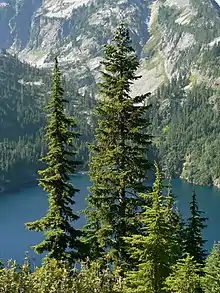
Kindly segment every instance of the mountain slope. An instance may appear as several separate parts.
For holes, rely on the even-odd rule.
[[[136,86],[143,92],[147,89],[143,84],[148,84],[147,90],[153,90],[166,80],[171,78],[183,60],[189,50],[193,49],[196,55],[201,46],[215,41],[219,36],[219,18],[218,7],[215,1],[181,0],[131,0],[112,1],[104,0],[86,0],[82,1],[72,0],[65,1],[55,0],[37,0],[33,1],[25,0],[11,0],[8,6],[0,11],[0,25],[8,28],[0,39],[0,44],[4,44],[4,47],[10,48],[10,52],[17,53],[19,58],[31,64],[41,67],[51,67],[54,55],[59,55],[62,66],[67,74],[75,75],[82,87],[93,83],[92,75],[97,81],[99,64],[103,51],[103,45],[108,41],[119,22],[125,19],[131,29],[133,42],[138,53],[141,58],[143,78]],[[191,60],[187,60],[191,69]]]
[[[1,151],[0,164],[0,186],[3,191],[9,186],[11,188],[18,185],[20,181],[24,183],[34,179],[34,174],[35,166],[39,167],[38,160],[39,155],[43,150],[43,146],[40,138],[42,135],[42,127],[44,119],[41,108],[45,103],[45,93],[47,90],[42,81],[43,74],[40,71],[22,63],[16,58],[2,52],[0,55],[0,99],[1,103],[0,118],[0,147]]]
[[[86,85],[88,86],[94,82],[92,75],[97,81],[99,64],[103,53],[103,45],[108,41],[111,36],[113,31],[121,20],[125,18],[130,23],[132,23],[132,34],[133,40],[136,45],[136,50],[140,53],[143,45],[148,39],[147,27],[145,21],[149,14],[149,5],[150,1],[141,0],[125,1],[106,1],[100,0],[92,1],[88,0],[80,1],[73,0],[63,1],[56,0],[50,1],[35,0],[33,5],[30,0],[14,0],[5,8],[0,11],[0,26],[8,27],[7,32],[2,36],[0,36],[0,44],[4,44],[4,47],[10,48],[10,52],[18,54],[19,59],[23,60],[31,64],[40,67],[51,67],[54,55],[59,55],[60,62],[64,71],[68,74],[76,77],[82,88]]]
[[[4,49],[0,54],[0,99],[1,103],[0,116],[0,168],[0,190],[10,190],[21,186],[26,183],[35,182],[37,173],[35,172],[44,165],[38,160],[46,150],[45,144],[42,140],[43,134],[43,129],[47,118],[44,107],[48,100],[50,95],[50,85],[51,74],[45,70],[40,70],[29,65],[21,62],[16,58],[4,52]],[[80,95],[75,87],[73,81],[69,84],[64,83],[65,93],[65,97],[70,103],[66,110],[77,117],[79,131],[82,135],[77,146],[78,152],[78,159],[86,163],[88,160],[84,142],[90,140],[92,136],[92,118],[89,110],[85,111],[83,109],[89,109],[94,101],[88,92],[83,96]],[[80,168],[86,168],[83,162]]]
[[[178,176],[198,184],[220,185],[219,162],[218,158],[219,154],[220,132],[218,117],[219,110],[219,101],[218,86],[220,50],[219,45],[220,26],[219,7],[213,2],[191,0],[184,3],[180,2],[179,6],[171,3],[178,4],[178,1],[166,1],[157,8],[157,21],[152,25],[153,33],[153,39],[160,31],[161,37],[157,41],[158,46],[147,43],[147,49],[148,55],[153,47],[153,53],[145,66],[150,67],[156,59],[160,66],[165,65],[159,74],[165,74],[168,81],[157,92],[154,112],[158,113],[153,118],[154,125],[153,130],[157,138],[156,143],[158,147],[158,156],[165,172],[171,176]]]
[[[55,0],[10,0],[6,6],[0,8],[0,26],[1,30],[0,39],[0,47],[6,48],[10,54],[16,54],[18,59],[38,68],[38,74],[42,76],[42,81],[46,88],[41,88],[49,94],[49,82],[45,70],[51,69],[54,55],[58,55],[62,70],[69,81],[66,85],[70,101],[71,111],[79,116],[79,120],[84,122],[80,132],[85,134],[83,140],[91,140],[93,127],[91,122],[90,109],[94,106],[96,94],[96,83],[99,79],[100,61],[103,55],[103,46],[108,42],[119,22],[124,21],[129,25],[134,46],[140,59],[140,65],[139,72],[143,77],[132,86],[133,94],[140,94],[150,90],[155,94],[152,99],[153,107],[153,125],[152,130],[155,136],[156,153],[166,173],[173,176],[180,176],[196,183],[220,185],[220,175],[218,171],[218,143],[220,142],[218,124],[218,86],[220,49],[218,43],[220,39],[220,16],[219,7],[215,1],[210,0],[112,0],[86,0],[82,1],[72,0],[65,1]],[[25,115],[29,116],[32,111],[39,111],[38,96],[37,91],[31,109],[27,107]],[[33,129],[30,120],[24,127],[24,131],[33,136],[34,131],[28,132],[29,128]],[[2,87],[13,95],[13,87],[7,86],[2,81]],[[85,144],[81,143],[81,158],[85,149]],[[36,171],[36,161],[31,165]],[[44,122],[43,117],[40,126],[40,130]],[[23,70],[27,73],[27,64]],[[36,151],[36,159],[40,151]],[[73,98],[70,91],[74,91]],[[36,141],[40,141],[40,134]],[[211,157],[211,161],[206,158]]]

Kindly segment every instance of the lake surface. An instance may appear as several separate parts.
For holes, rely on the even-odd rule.
[[[26,230],[24,224],[27,222],[36,220],[43,216],[46,213],[48,205],[47,200],[47,195],[38,187],[33,188],[26,188],[18,192],[4,194],[0,196],[0,257],[5,261],[9,259],[17,260],[19,263],[23,263],[25,251],[28,251],[31,259],[39,265],[41,261],[41,256],[36,255],[30,248],[30,246],[39,243],[43,238],[42,234]],[[208,240],[206,244],[206,249],[211,249],[215,241],[220,241],[220,190],[214,188],[196,186],[196,191],[200,209],[204,211],[206,216],[209,218],[208,225],[204,232],[204,238]],[[173,191],[177,198],[179,208],[185,219],[189,214],[189,202],[191,201],[192,189],[192,185],[185,182],[179,179],[175,179],[172,181]],[[88,186],[91,184],[87,175],[79,174],[73,177],[72,181],[76,188],[80,189],[80,191],[76,196],[76,204],[74,210],[79,210],[84,208],[86,204],[85,198],[88,194]],[[81,227],[84,223],[84,219],[82,218],[77,221],[76,226]]]

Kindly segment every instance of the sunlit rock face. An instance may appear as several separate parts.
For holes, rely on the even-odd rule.
[[[81,88],[84,89],[99,79],[99,66],[103,53],[103,46],[108,42],[117,26],[121,21],[125,21],[130,28],[134,47],[140,59],[141,66],[139,70],[143,77],[133,85],[134,93],[143,93],[149,90],[154,91],[163,83],[180,73],[179,64],[189,50],[193,49],[199,42],[205,47],[208,43],[217,42],[220,35],[216,34],[213,39],[207,40],[198,39],[198,33],[194,27],[198,28],[200,24],[203,31],[205,24],[209,29],[213,26],[218,26],[218,15],[213,13],[214,17],[206,22],[201,16],[201,23],[198,23],[201,7],[209,6],[209,11],[218,11],[218,4],[214,1],[186,0],[89,0],[9,0],[0,3],[0,48],[7,48],[9,52],[16,53],[19,59],[38,67],[52,67],[54,56],[59,56],[61,67],[66,76],[71,76],[75,78]]]

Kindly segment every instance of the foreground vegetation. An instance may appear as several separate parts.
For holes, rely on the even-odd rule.
[[[169,276],[164,281],[162,287],[157,288],[154,286],[152,287],[153,280],[146,275],[139,276],[136,280],[137,287],[131,287],[129,278],[122,278],[120,274],[116,271],[112,271],[109,267],[102,268],[100,264],[95,262],[88,264],[85,263],[81,264],[81,271],[71,268],[64,262],[52,259],[43,264],[33,272],[30,271],[30,267],[27,263],[19,268],[15,263],[11,263],[7,268],[0,269],[0,291],[3,293],[89,293],[110,293],[145,292],[154,293],[159,292],[182,293],[194,293],[201,292],[208,293],[219,292],[219,285],[220,279],[219,274],[220,264],[220,244],[214,246],[214,248],[207,260],[204,268],[199,267],[188,253],[183,259],[181,259],[171,268]]]
[[[134,97],[130,93],[130,84],[139,77],[135,75],[138,66],[138,60],[132,47],[128,29],[122,24],[118,29],[111,43],[106,46],[102,72],[103,80],[100,86],[100,97],[97,107],[97,115],[98,125],[94,142],[90,149],[90,157],[89,174],[93,182],[88,199],[88,207],[84,212],[88,223],[80,231],[73,226],[79,215],[73,213],[74,197],[77,191],[69,181],[69,175],[75,173],[78,163],[75,159],[78,136],[74,117],[69,116],[64,106],[67,102],[64,97],[61,75],[56,57],[53,78],[53,93],[47,107],[48,115],[48,123],[45,136],[47,147],[47,153],[43,159],[46,163],[45,169],[39,171],[41,185],[48,194],[49,202],[48,212],[42,219],[26,224],[28,229],[43,232],[46,239],[33,247],[36,253],[47,253],[42,266],[32,269],[27,257],[22,267],[12,262],[0,268],[0,292],[27,292],[116,293],[159,293],[168,292],[173,293],[220,292],[219,270],[220,260],[220,244],[216,244],[208,258],[204,246],[205,241],[202,236],[207,220],[199,209],[194,191],[190,207],[191,214],[185,224],[176,206],[171,184],[164,184],[163,176],[158,165],[151,156],[150,117],[152,113],[149,105],[150,94]],[[152,187],[144,185],[150,171],[155,173],[155,181]]]

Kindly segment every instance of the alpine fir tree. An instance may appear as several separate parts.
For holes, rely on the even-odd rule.
[[[200,285],[200,281],[199,272],[200,270],[198,265],[194,260],[188,253],[185,258],[178,261],[176,265],[173,266],[172,271],[172,272],[165,282],[165,286],[164,288],[166,292],[175,293],[197,293],[201,292]]]
[[[215,244],[209,256],[207,257],[204,269],[204,275],[202,278],[202,286],[204,293],[217,292],[215,293],[220,292],[220,273],[219,275],[220,269],[220,243],[216,243],[218,244]]]
[[[47,163],[47,169],[39,171],[40,177],[40,186],[48,193],[49,201],[49,208],[47,214],[42,219],[32,222],[26,224],[29,230],[44,231],[45,235],[45,239],[39,244],[33,247],[36,253],[48,252],[47,258],[54,258],[58,260],[67,259],[71,261],[76,259],[80,243],[78,239],[81,233],[73,227],[71,223],[78,219],[78,216],[73,213],[71,205],[74,205],[74,196],[77,191],[69,181],[69,175],[74,173],[77,163],[73,159],[74,154],[73,147],[74,140],[79,136],[72,130],[77,126],[73,117],[68,117],[64,112],[64,105],[67,101],[63,97],[63,89],[61,83],[61,74],[58,67],[58,61],[56,57],[53,78],[53,90],[52,97],[46,108],[49,114],[49,122],[46,128],[46,134],[45,138],[48,144],[48,151],[46,155],[42,160]]]
[[[126,292],[131,293],[159,293],[163,292],[163,284],[166,278],[169,274],[173,258],[173,248],[177,246],[176,240],[172,238],[170,231],[169,232],[170,227],[167,223],[167,208],[165,205],[165,199],[162,193],[164,187],[163,187],[161,174],[157,165],[155,165],[156,169],[156,179],[153,188],[153,192],[149,195],[152,199],[152,207],[146,206],[144,207],[144,211],[141,215],[141,222],[143,223],[142,232],[136,235],[124,239],[128,244],[130,248],[131,257],[139,262],[138,268],[128,273],[127,281],[126,283],[127,287]]]
[[[196,194],[193,190],[192,201],[190,204],[190,207],[191,215],[188,219],[186,225],[184,233],[184,250],[194,257],[195,261],[200,264],[203,264],[206,257],[206,252],[204,248],[204,243],[207,241],[203,240],[202,234],[203,230],[206,226],[205,222],[206,222],[207,218],[202,216],[203,212],[199,210],[196,198]]]
[[[122,24],[118,29],[111,43],[105,47],[105,60],[101,63],[104,67],[102,74],[103,81],[100,85],[100,89],[101,97],[98,103],[97,109],[98,127],[96,130],[95,142],[91,149],[91,162],[89,168],[89,174],[93,184],[90,190],[91,194],[88,198],[88,208],[86,212],[89,223],[87,227],[87,240],[91,245],[91,251],[94,257],[100,256],[101,252],[108,251],[110,258],[118,259],[119,263],[123,262],[127,262],[126,246],[123,239],[124,236],[132,235],[136,229],[136,225],[134,221],[134,214],[140,206],[141,199],[138,195],[138,191],[145,191],[144,182],[147,172],[151,166],[146,156],[150,143],[150,136],[146,133],[149,123],[146,117],[148,106],[143,105],[146,98],[149,94],[133,97],[130,93],[130,85],[141,76],[134,75],[139,65],[137,57],[132,47],[128,29]]]

